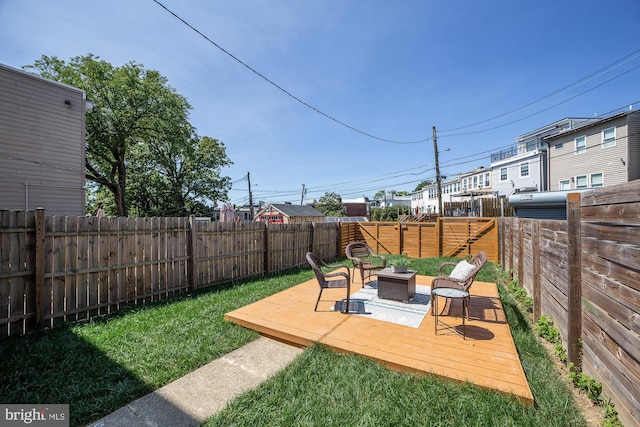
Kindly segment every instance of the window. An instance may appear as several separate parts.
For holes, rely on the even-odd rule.
[[[554,145],[554,149],[561,149],[563,147],[563,143],[558,143]]]
[[[520,177],[528,177],[529,175],[529,163],[527,162],[520,164]]]
[[[576,186],[577,189],[581,189],[588,188],[588,176],[586,175],[581,175],[583,176],[578,176],[575,178]]]
[[[616,145],[616,136],[615,127],[611,127],[613,128],[609,128],[602,131],[602,148],[606,148],[613,147]]]
[[[570,180],[564,180],[559,182],[559,190],[567,190],[571,189],[571,187]]]
[[[473,179],[473,187],[474,189],[478,188],[478,176],[474,176]]]
[[[508,178],[508,171],[507,167],[504,167],[500,169],[500,181],[506,181]]]
[[[590,187],[594,188],[597,187],[602,187],[604,186],[603,173],[598,173],[596,174],[591,174],[590,177]]]
[[[491,186],[490,179],[490,173],[485,173],[485,187],[489,187]]]
[[[586,152],[586,136],[583,136],[575,138],[575,148],[574,153],[577,154],[581,154],[585,152]]]

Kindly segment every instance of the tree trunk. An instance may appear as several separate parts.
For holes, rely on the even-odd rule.
[[[121,152],[118,158],[118,184],[116,192],[114,195],[116,204],[117,212],[118,216],[128,217],[128,211],[126,201],[126,167],[124,159],[124,152]]]

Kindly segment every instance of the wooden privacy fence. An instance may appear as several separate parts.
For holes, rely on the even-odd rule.
[[[603,384],[604,391],[614,402],[621,421],[626,425],[640,425],[640,180],[631,183],[568,195],[567,221],[514,218],[500,218],[500,258],[503,266],[516,272],[521,286],[525,287],[534,300],[534,316],[536,320],[543,314],[550,316],[559,330],[569,362],[582,366],[584,372]]]
[[[179,293],[232,280],[281,271],[306,264],[305,253],[310,250],[325,258],[336,258],[338,233],[336,225],[303,223],[287,224],[197,222],[194,218],[113,218],[45,216],[43,209],[34,212],[0,211],[0,336],[23,334],[42,326],[53,326],[66,322],[102,315],[130,304],[137,304],[166,298]]]
[[[340,223],[340,250],[342,255],[347,244],[352,241],[365,241],[376,253],[387,254],[404,254],[410,257],[417,258],[445,256],[456,257],[463,257],[483,251],[487,254],[489,260],[498,262],[498,230],[496,218],[449,218],[445,217],[429,223],[419,222],[396,223],[382,222]]]

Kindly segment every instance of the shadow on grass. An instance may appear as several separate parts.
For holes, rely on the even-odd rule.
[[[8,338],[0,343],[0,402],[8,404],[70,404],[70,425],[78,425],[92,421],[128,403],[131,395],[143,395],[153,390],[136,376],[112,360],[92,344],[75,334],[71,328],[61,327],[52,331],[37,332],[23,337]]]
[[[70,404],[70,425],[83,425],[99,419],[211,361],[257,338],[257,333],[225,321],[223,314],[300,282],[301,278],[311,278],[311,271],[294,270],[277,275],[233,281],[174,296],[165,300],[128,307],[103,317],[20,336],[0,340],[0,403],[17,403]],[[176,407],[172,412],[176,417],[185,420],[191,417]],[[162,401],[157,404],[165,406],[173,403]]]

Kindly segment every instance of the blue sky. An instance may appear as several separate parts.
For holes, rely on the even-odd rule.
[[[248,202],[247,172],[251,178],[254,201],[301,203],[303,183],[307,191],[305,199],[318,198],[330,190],[347,199],[373,195],[379,190],[413,190],[421,180],[435,178],[432,127],[437,127],[441,174],[450,176],[489,164],[489,154],[513,144],[515,137],[566,117],[595,117],[640,101],[640,2],[636,0],[587,1],[453,0],[406,0],[395,2],[384,0],[158,0],[165,6],[245,64],[229,56],[151,0],[0,0],[0,63],[17,68],[30,64],[44,54],[64,59],[92,53],[117,66],[133,61],[160,72],[193,107],[191,121],[200,134],[222,140],[234,165],[221,171],[235,182],[229,198],[237,205]],[[277,88],[247,66],[288,92]]]

